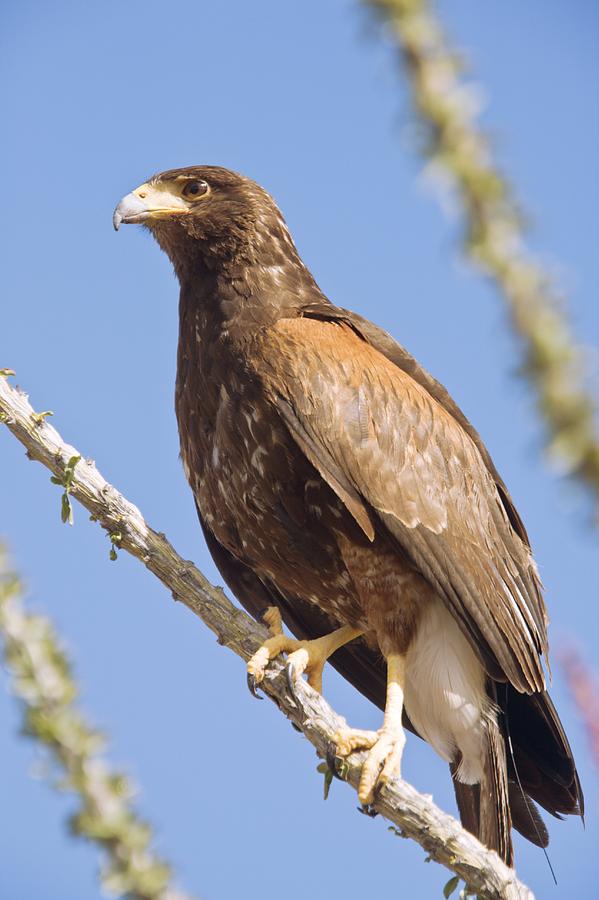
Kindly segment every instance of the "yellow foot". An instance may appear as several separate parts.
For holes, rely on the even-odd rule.
[[[297,649],[300,642],[288,637],[283,633],[281,615],[277,607],[269,607],[263,615],[263,620],[268,626],[271,635],[251,658],[247,664],[248,684],[251,690],[255,695],[255,685],[259,684],[264,678],[266,669],[270,661],[283,652],[291,652]]]
[[[353,729],[345,729],[338,731],[333,740],[334,752],[331,752],[331,757],[345,757],[357,750],[370,750],[363,765],[358,790],[358,796],[362,806],[373,803],[376,794],[387,782],[396,777],[400,777],[402,755],[405,742],[405,736],[402,728],[397,729],[385,725],[378,731],[368,731]]]
[[[271,635],[247,663],[248,683],[251,691],[255,694],[255,686],[263,680],[268,663],[282,652],[290,654],[287,661],[286,672],[290,687],[293,692],[295,681],[305,673],[308,677],[308,682],[317,692],[322,692],[322,673],[326,660],[341,646],[359,636],[362,632],[349,626],[345,626],[323,637],[309,641],[296,640],[283,634],[280,611],[275,607],[271,607],[264,614],[263,619],[269,627]]]

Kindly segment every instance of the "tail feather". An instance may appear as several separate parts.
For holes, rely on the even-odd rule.
[[[505,741],[496,722],[490,719],[487,728],[487,745],[483,779],[480,785],[480,804],[479,808],[480,828],[480,839],[488,847],[495,850],[508,865],[513,866],[513,848],[511,838],[511,827],[512,823],[509,799]]]
[[[508,761],[510,781],[520,778],[525,792],[551,814],[559,818],[573,813],[584,817],[584,799],[570,746],[556,710],[546,691],[530,695],[520,694],[509,684],[496,685],[498,703],[504,713],[505,725],[511,737],[514,759]]]
[[[465,784],[457,780],[456,775],[459,763],[454,762],[450,764],[450,768],[456,800],[460,816],[461,823],[465,829],[478,838],[480,838],[480,784]]]
[[[509,800],[513,826],[521,835],[534,844],[545,849],[549,843],[549,835],[545,824],[535,804],[529,796],[525,794],[516,782],[508,781],[508,788]]]
[[[456,776],[459,766],[459,760],[454,761],[450,766],[456,799],[462,825],[488,847],[496,852],[508,865],[513,866],[513,848],[511,838],[512,817],[510,811],[510,797],[508,784],[505,745],[504,739],[496,722],[490,719],[488,723],[482,783],[470,785],[461,783]]]

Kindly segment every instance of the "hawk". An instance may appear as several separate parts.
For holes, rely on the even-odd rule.
[[[463,825],[512,865],[511,827],[542,847],[549,840],[536,803],[554,815],[583,814],[583,796],[569,743],[547,691],[542,663],[548,652],[546,607],[525,527],[480,437],[441,384],[387,333],[357,314],[333,305],[324,295],[300,257],[280,211],[267,192],[251,180],[221,167],[203,166],[171,170],[155,176],[124,197],[115,210],[113,223],[143,223],[172,261],[180,286],[176,405],[182,459],[207,544],[224,579],[251,615],[268,621],[272,635],[247,665],[252,688],[262,680],[269,661],[284,651],[291,680],[305,675],[318,691],[327,658],[347,680],[385,712],[379,732],[346,729],[336,736],[335,753],[339,758],[359,748],[368,751],[359,786],[359,801],[368,805],[388,780],[399,775],[406,726],[426,741],[449,763]],[[296,637],[283,634],[281,619]]]

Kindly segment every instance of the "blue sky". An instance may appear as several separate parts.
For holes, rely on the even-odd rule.
[[[5,0],[1,9],[0,90],[3,111],[1,240],[4,251],[0,365],[13,367],[37,410],[54,409],[56,426],[188,556],[220,584],[200,535],[191,496],[181,471],[173,407],[177,286],[168,261],[140,228],[112,232],[111,211],[120,197],[159,169],[201,163],[224,164],[256,178],[278,199],[306,263],[333,302],[355,309],[387,328],[446,385],[486,440],[528,526],[547,592],[553,649],[573,637],[596,667],[598,565],[585,497],[541,460],[542,433],[530,393],[517,376],[520,349],[508,330],[505,311],[491,287],[463,263],[458,248],[459,222],[442,214],[408,138],[413,116],[391,49],[358,5],[344,0],[210,4],[188,0],[81,3]],[[438,897],[448,876],[415,845],[389,835],[384,822],[357,815],[354,793],[337,783],[325,805],[313,750],[268,703],[256,704],[245,689],[244,666],[127,554],[110,563],[108,539],[78,508],[73,529],[60,525],[58,493],[44,469],[28,462],[13,438],[0,434],[1,530],[28,585],[30,604],[52,616],[70,649],[88,715],[111,735],[111,757],[140,784],[139,809],[155,824],[160,851],[174,863],[181,886],[209,900],[284,893],[287,900],[306,897],[306,876],[313,897]],[[527,4],[444,0],[439,9],[454,41],[466,51],[488,101],[483,119],[530,215],[533,246],[565,289],[575,330],[589,345],[598,345],[599,229],[598,7],[591,1],[531,0]],[[20,716],[6,688],[0,692],[0,894],[12,900],[98,898],[96,848],[69,839],[64,823],[73,802],[28,775],[37,753],[18,733]],[[577,821],[549,822],[556,889],[540,852],[517,839],[518,870],[541,897],[591,896],[599,874],[598,782],[575,711],[556,663],[552,692],[576,752],[589,806],[586,831]],[[455,809],[447,769],[422,742],[409,737],[403,775],[446,809]],[[377,728],[380,715],[331,672],[325,674],[325,693],[353,725]]]

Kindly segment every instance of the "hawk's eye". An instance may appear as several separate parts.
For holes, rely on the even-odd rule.
[[[195,180],[187,182],[182,191],[183,196],[189,199],[195,200],[206,194],[210,188],[205,180]]]

